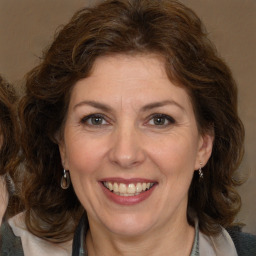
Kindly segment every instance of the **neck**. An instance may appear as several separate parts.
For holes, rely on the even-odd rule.
[[[90,221],[90,229],[87,234],[86,239],[86,243],[89,256],[106,256],[110,255],[123,256],[132,256],[136,255],[145,256],[151,255],[152,256],[160,256],[158,255],[167,256],[169,255],[178,256],[182,255],[189,256],[192,250],[195,233],[194,228],[189,225],[186,219],[183,221],[176,221],[171,223],[167,223],[158,229],[148,231],[148,232],[141,235],[131,236],[121,236],[118,234],[114,234],[106,230],[100,229]]]

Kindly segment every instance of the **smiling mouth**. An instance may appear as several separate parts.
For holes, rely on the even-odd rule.
[[[132,183],[127,184],[114,182],[105,181],[101,183],[108,189],[108,190],[117,195],[121,196],[125,196],[127,197],[132,196],[136,196],[146,191],[151,189],[156,183],[148,183],[144,182]]]

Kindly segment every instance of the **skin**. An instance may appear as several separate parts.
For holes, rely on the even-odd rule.
[[[86,240],[89,255],[169,255],[170,251],[175,255],[190,255],[194,237],[194,228],[188,224],[186,216],[188,196],[188,191],[194,171],[199,169],[201,161],[204,166],[211,155],[213,137],[207,134],[203,135],[199,134],[191,101],[186,91],[182,88],[174,85],[167,77],[162,59],[155,55],[116,55],[97,58],[90,76],[77,82],[72,91],[64,129],[63,138],[59,144],[60,151],[64,168],[70,171],[72,183],[79,200],[87,211],[90,227]],[[153,180],[156,184],[153,191],[148,198],[139,203],[131,205],[121,205],[114,202],[106,196],[99,181],[111,177],[128,179],[137,178]]]
[[[6,210],[8,201],[8,194],[6,189],[5,182],[4,178],[0,176],[0,226],[2,222],[2,219]]]
[[[0,224],[1,226],[3,216],[5,212],[7,205],[8,200],[8,196],[5,184],[5,182],[4,178],[0,176]],[[1,147],[3,143],[3,137],[4,136],[0,135],[0,150],[1,148]]]

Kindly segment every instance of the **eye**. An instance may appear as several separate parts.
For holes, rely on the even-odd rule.
[[[152,115],[148,123],[149,125],[156,126],[167,126],[171,124],[174,124],[175,122],[175,120],[170,116],[163,114],[156,114]]]
[[[82,117],[81,123],[91,126],[98,126],[107,125],[108,123],[105,119],[103,115],[99,114],[91,114],[93,115],[89,115],[83,118]]]

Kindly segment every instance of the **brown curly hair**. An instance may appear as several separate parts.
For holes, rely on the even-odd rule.
[[[17,156],[19,149],[18,141],[19,135],[19,131],[17,123],[16,107],[17,97],[14,88],[8,83],[0,75],[0,134],[1,138],[0,149],[0,175],[5,177],[4,178],[7,186],[6,186],[9,193],[9,201],[8,214],[13,215],[17,209],[14,206],[14,202],[18,203],[18,198],[16,194],[15,189],[14,181],[16,178],[17,172],[16,172],[19,161]]]
[[[199,129],[202,134],[213,130],[215,138],[212,155],[204,169],[204,180],[200,183],[197,171],[195,172],[189,192],[188,219],[192,223],[191,211],[196,212],[199,219],[200,230],[206,234],[217,234],[220,230],[220,225],[226,227],[231,225],[240,208],[241,202],[240,197],[235,189],[240,181],[234,179],[234,173],[241,161],[243,153],[244,129],[237,113],[237,88],[229,68],[218,55],[214,47],[208,39],[206,31],[201,22],[194,12],[177,1],[167,0],[108,0],[92,8],[85,8],[77,12],[68,24],[60,30],[52,44],[43,56],[41,64],[35,68],[27,75],[26,94],[20,105],[20,115],[23,134],[21,138],[27,172],[24,182],[23,198],[26,211],[26,223],[29,230],[34,234],[45,239],[57,242],[61,242],[70,239],[79,218],[82,212],[82,208],[72,188],[65,190],[60,189],[60,181],[63,171],[56,136],[61,130],[64,123],[71,91],[77,81],[90,75],[91,68],[98,57],[105,55],[122,54],[155,53],[164,58],[166,71],[170,80],[186,89],[191,97]]]
[[[13,87],[9,84],[0,76],[0,132],[2,139],[1,138],[0,157],[0,175],[4,175],[12,170],[12,163],[13,157],[15,157],[17,153],[17,148],[16,123],[17,123],[16,119],[15,110],[17,97],[16,96]]]

